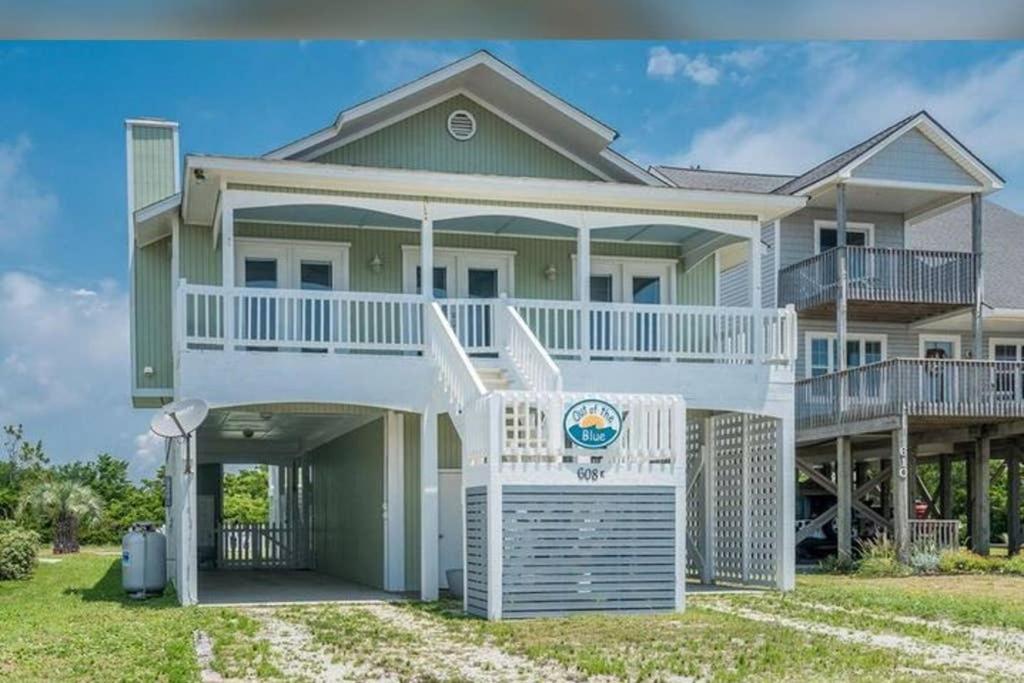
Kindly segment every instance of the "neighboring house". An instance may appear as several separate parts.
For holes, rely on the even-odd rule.
[[[807,207],[763,225],[762,292],[764,306],[794,305],[800,316],[796,388],[797,462],[802,478],[797,544],[815,541],[836,522],[832,546],[849,555],[856,521],[862,535],[881,528],[891,531],[903,554],[918,537],[955,543],[956,523],[952,517],[951,461],[960,456],[969,463],[969,539],[978,552],[988,552],[990,458],[1006,458],[1012,484],[1009,505],[1010,549],[1020,546],[1018,434],[1024,433],[1022,379],[1024,368],[1024,244],[1021,217],[981,198],[1003,187],[1002,179],[924,111],[896,123],[798,177],[712,172],[696,169],[653,168],[660,177],[680,187],[806,197]],[[915,472],[918,462],[938,463],[941,481],[938,491],[927,491]],[[721,283],[751,262],[718,270]],[[831,504],[814,504],[813,488],[831,497]],[[917,520],[924,504],[930,520]]]
[[[289,598],[346,594],[352,584],[435,599],[440,588],[464,589],[466,611],[491,618],[597,610],[682,609],[685,578],[788,588],[793,587],[796,313],[774,305],[774,277],[742,268],[748,254],[759,264],[764,236],[789,215],[830,215],[800,196],[735,187],[680,189],[611,149],[616,132],[482,51],[343,112],[329,126],[261,156],[180,155],[178,125],[148,118],[127,121],[133,405],[150,408],[183,397],[205,399],[212,411],[193,439],[167,451],[169,571],[182,603]],[[272,524],[233,529],[221,521],[223,467],[257,462],[272,466]],[[276,571],[258,574],[226,571],[254,567]]]

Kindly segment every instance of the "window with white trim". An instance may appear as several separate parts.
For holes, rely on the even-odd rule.
[[[836,335],[831,333],[821,333],[817,334],[809,334],[807,340],[807,376],[815,377],[837,371],[839,365],[836,344]],[[853,368],[885,360],[887,340],[886,335],[865,335],[849,334],[847,338],[846,358],[847,368]]]
[[[838,243],[838,233],[835,221],[827,221],[815,220],[815,253],[819,254],[836,247]],[[874,225],[869,223],[855,223],[847,222],[846,231],[847,235],[846,242],[848,246],[874,246]]]

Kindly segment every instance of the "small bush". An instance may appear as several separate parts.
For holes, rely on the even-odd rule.
[[[857,567],[857,576],[873,578],[882,577],[899,577],[906,576],[912,573],[911,569],[898,561],[895,557],[868,557],[861,560]]]
[[[938,568],[940,560],[940,552],[936,544],[928,539],[914,544],[911,548],[910,552],[909,563],[914,572],[928,574],[936,572]]]
[[[992,560],[976,554],[964,548],[945,551],[940,555],[938,570],[943,573],[987,573],[998,566],[998,562]]]
[[[37,549],[40,542],[39,536],[33,531],[23,529],[10,520],[0,520],[0,580],[11,580],[27,578],[36,566],[37,560]]]
[[[819,568],[822,572],[832,574],[843,574],[852,573],[856,568],[856,564],[849,558],[843,558],[836,555],[832,555],[827,557],[819,562]]]
[[[1006,574],[1019,575],[1024,575],[1024,555],[1018,554],[1004,561],[1001,566],[1001,572]]]

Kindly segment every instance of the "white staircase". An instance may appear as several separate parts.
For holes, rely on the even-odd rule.
[[[473,364],[484,386],[488,392],[501,391],[510,389],[512,385],[512,381],[509,376],[508,372],[505,368],[493,366],[483,366],[477,363]]]

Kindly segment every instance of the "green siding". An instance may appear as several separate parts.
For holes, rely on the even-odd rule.
[[[384,479],[384,419],[379,419],[344,435],[312,451],[308,457],[313,466],[313,532],[317,571],[380,589],[383,585],[384,525],[382,514]]]
[[[171,286],[171,239],[164,239],[135,251],[134,283],[136,386],[146,389],[173,387],[173,378],[171,308],[172,301]],[[147,377],[143,371],[146,366],[153,367],[154,374]]]
[[[134,208],[137,210],[174,194],[175,182],[174,173],[175,159],[174,161],[173,129],[165,126],[158,127],[136,124],[131,127],[132,162],[134,197]]]
[[[316,162],[448,172],[585,180],[599,180],[594,174],[462,95],[459,95],[316,158]],[[447,131],[447,117],[456,109],[468,110],[476,120],[478,130],[471,139],[464,141],[455,140]]]
[[[446,413],[439,416],[438,429],[438,469],[461,469],[461,440],[449,415]]]
[[[687,305],[706,305],[710,306],[716,304],[716,287],[715,258],[711,257],[704,259],[680,276],[680,303]]]
[[[179,230],[180,241],[179,254],[180,277],[185,278],[190,284],[209,285],[221,285],[221,255],[219,245],[215,249],[213,243],[212,230],[209,226],[193,225],[183,225]]]
[[[420,237],[417,231],[363,228],[238,222],[235,227],[236,237],[241,237],[350,242],[350,289],[354,291],[371,291],[395,293],[402,291],[402,245],[419,245]],[[435,247],[442,248],[488,249],[514,251],[515,291],[511,294],[518,298],[571,300],[573,288],[572,277],[572,258],[576,250],[576,241],[570,240],[437,232],[435,236]],[[714,305],[714,282],[713,259],[707,259],[684,275],[681,264],[678,268],[678,300],[682,303]],[[592,242],[592,255],[669,259],[678,259],[680,252],[678,246],[604,242]],[[380,272],[373,272],[367,265],[374,255],[379,255],[384,263]],[[544,273],[548,265],[554,265],[558,273],[554,281],[548,280]],[[207,251],[213,253],[207,228],[206,240],[198,240]],[[186,256],[183,248],[182,263],[201,258],[197,255]]]

